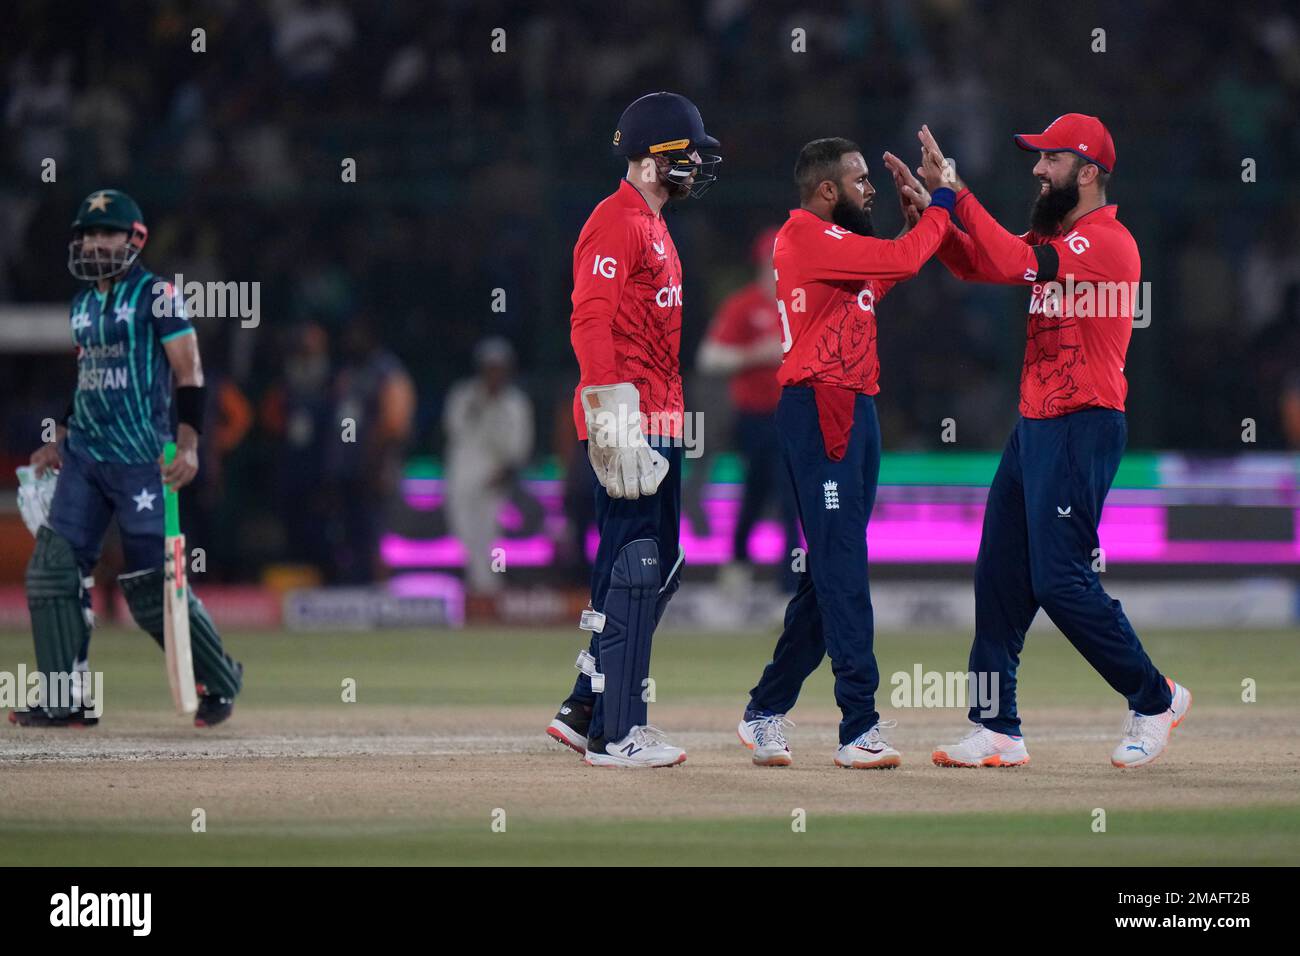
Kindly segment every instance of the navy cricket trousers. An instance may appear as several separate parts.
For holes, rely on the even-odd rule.
[[[786,386],[775,414],[781,447],[808,547],[806,569],[801,573],[797,590],[787,607],[783,629],[772,658],[750,695],[749,710],[787,714],[795,705],[803,683],[828,653],[831,659],[836,702],[843,714],[838,733],[841,744],[849,743],[879,721],[874,699],[880,680],[873,649],[874,623],[868,580],[866,530],[875,499],[880,466],[881,440],[874,399],[865,395],[857,396],[847,450],[840,461],[832,461],[826,453],[813,390],[803,386]]]
[[[99,559],[102,543],[111,519],[116,516],[123,547],[126,573],[162,567],[164,558],[164,500],[160,466],[155,462],[132,464],[97,461],[81,450],[70,440],[65,440],[60,450],[61,466],[50,514],[50,526],[73,547],[82,576],[91,574]]]
[[[1126,446],[1126,418],[1120,411],[1093,408],[1050,419],[1020,419],[1010,436],[989,491],[975,573],[976,632],[968,663],[971,673],[998,675],[998,710],[995,716],[980,716],[981,707],[972,706],[969,719],[998,732],[1019,735],[1020,723],[1016,708],[1016,674],[1027,631],[1041,607],[1077,650],[1139,714],[1159,714],[1171,705],[1168,685],[1148,657],[1119,603],[1107,596],[1093,567],[1099,545],[1097,530],[1103,506]]]
[[[637,539],[654,539],[657,545],[662,588],[655,614],[656,624],[680,582],[681,562],[680,544],[682,444],[650,435],[646,439],[668,462],[669,470],[655,494],[631,500],[611,498],[588,465],[594,499],[599,542],[591,577],[592,608],[604,612],[614,562],[625,546]],[[596,736],[604,727],[601,697],[592,691],[590,677],[579,673],[569,700],[593,707],[592,735]],[[588,651],[600,662],[598,635],[592,634]]]

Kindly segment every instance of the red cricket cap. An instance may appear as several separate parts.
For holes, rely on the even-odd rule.
[[[1013,141],[1024,150],[1049,152],[1066,151],[1076,154],[1096,164],[1108,173],[1112,171],[1116,157],[1112,136],[1098,117],[1078,113],[1067,113],[1057,118],[1040,134],[1016,134]]]

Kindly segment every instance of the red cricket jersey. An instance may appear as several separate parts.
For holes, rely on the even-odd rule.
[[[623,179],[615,192],[597,205],[581,231],[573,256],[574,289],[572,294],[571,341],[580,366],[580,380],[574,394],[574,420],[580,440],[588,438],[580,394],[583,387],[631,382],[639,389],[645,432],[680,437],[683,400],[679,361],[682,298],[681,271],[677,253],[662,216],[652,212],[635,186]]]
[[[1048,237],[1029,232],[1016,237],[1002,228],[967,189],[958,196],[956,212],[966,232],[952,225],[939,251],[939,258],[957,277],[968,280],[1031,285],[1026,349],[1022,368],[1019,409],[1021,416],[1040,419],[1057,417],[1089,407],[1103,407],[1123,411],[1127,388],[1124,370],[1141,267],[1137,243],[1117,218],[1117,205],[1102,206],[1080,217],[1067,234]]]
[[[934,204],[924,211],[919,222],[900,240],[887,240],[856,235],[803,209],[792,210],[776,239],[773,261],[777,284],[778,311],[783,325],[785,356],[777,377],[781,385],[810,385],[814,389],[823,441],[828,457],[839,461],[845,452],[852,425],[855,395],[879,393],[879,369],[875,307],[893,285],[914,275],[942,242],[951,219],[947,210]]]
[[[888,240],[856,235],[803,209],[793,210],[777,236],[774,253],[778,306],[783,325],[785,356],[777,378],[782,385],[823,383],[869,395],[878,394],[879,371],[875,307],[893,285],[914,275],[943,240],[950,220],[946,210],[932,205],[925,210],[919,223],[901,240]]]
[[[751,283],[729,296],[721,305],[707,336],[709,340],[725,345],[741,347],[751,346],[768,339],[774,342],[782,341],[783,332],[776,301],[759,283]],[[737,372],[730,377],[729,388],[733,404],[740,411],[761,414],[774,412],[782,390],[776,376],[780,362],[766,366],[754,366]]]

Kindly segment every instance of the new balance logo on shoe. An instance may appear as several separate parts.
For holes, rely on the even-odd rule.
[[[644,748],[637,747],[634,742],[629,742],[624,747],[620,748],[620,752],[629,757],[631,757],[640,752]]]

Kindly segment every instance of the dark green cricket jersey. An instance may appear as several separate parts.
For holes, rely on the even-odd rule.
[[[92,284],[72,299],[71,329],[77,347],[78,375],[73,414],[68,423],[70,446],[99,461],[133,463],[156,462],[171,434],[172,372],[161,343],[195,332],[186,315],[182,295],[169,283],[137,263],[105,294]]]

